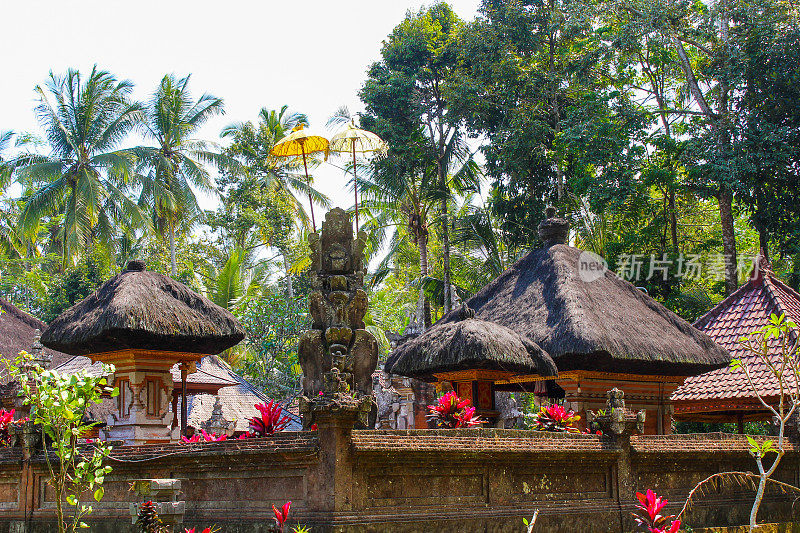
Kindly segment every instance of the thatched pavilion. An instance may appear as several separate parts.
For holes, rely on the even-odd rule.
[[[495,410],[493,389],[495,381],[509,379],[519,374],[552,377],[557,375],[556,365],[550,356],[536,344],[504,326],[474,318],[474,312],[465,305],[458,311],[457,320],[438,325],[403,344],[393,352],[393,365],[391,371],[396,374],[412,376],[429,381],[448,382],[460,397],[473,401],[479,415],[492,419],[497,414]],[[424,374],[418,371],[424,368]]]
[[[748,281],[724,300],[697,320],[694,325],[707,334],[728,351],[731,356],[743,361],[750,370],[754,384],[768,402],[777,403],[779,387],[764,361],[741,345],[739,339],[768,324],[771,314],[784,315],[796,323],[800,322],[800,294],[784,283],[773,273],[767,260],[760,253]],[[679,420],[706,422],[734,422],[739,424],[739,431],[743,433],[743,421],[770,420],[772,415],[763,406],[755,395],[743,372],[724,367],[701,375],[691,377],[671,396],[675,406],[675,417]],[[779,367],[781,356],[777,342],[769,344],[771,361]]]
[[[50,348],[74,355],[86,355],[94,362],[113,363],[116,367],[114,385],[120,389],[117,404],[116,423],[108,431],[110,438],[132,444],[170,441],[178,436],[170,428],[171,420],[168,410],[173,388],[172,366],[179,362],[183,384],[181,428],[186,427],[186,376],[194,370],[196,363],[206,355],[219,353],[244,339],[243,329],[232,314],[178,282],[164,275],[146,270],[143,261],[131,261],[123,272],[100,286],[96,292],[64,312],[52,322],[42,335],[42,343]]]
[[[607,391],[615,387],[624,390],[628,408],[647,411],[646,432],[662,434],[671,431],[671,394],[688,377],[726,366],[731,357],[710,338],[629,283],[610,271],[594,256],[566,244],[568,233],[568,222],[552,215],[540,225],[539,230],[544,246],[529,253],[466,302],[480,320],[507,328],[539,347],[553,359],[558,369],[557,387],[549,386],[549,390],[558,390],[585,421],[587,411],[603,408]],[[386,362],[386,371],[426,379],[431,373],[421,351],[401,349]],[[518,390],[533,391],[535,384],[548,378],[528,372],[515,372],[512,376],[494,380],[493,390]],[[461,320],[457,309],[443,317],[430,331]],[[415,362],[409,366],[397,366],[398,355]]]

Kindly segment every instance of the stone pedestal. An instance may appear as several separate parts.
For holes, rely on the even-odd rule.
[[[165,526],[181,526],[185,512],[185,501],[178,501],[177,497],[181,491],[181,481],[177,479],[146,479],[133,482],[132,489],[143,501],[153,501],[157,514]],[[138,516],[140,504],[130,504],[132,523],[136,523]]]

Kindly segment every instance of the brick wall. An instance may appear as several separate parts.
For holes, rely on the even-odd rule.
[[[128,489],[132,480],[147,478],[180,478],[186,507],[186,526],[218,525],[224,533],[267,532],[272,521],[271,506],[291,499],[293,517],[316,532],[341,531],[366,532],[493,532],[522,531],[522,517],[541,511],[536,531],[561,532],[622,532],[631,530],[630,514],[635,502],[634,491],[652,488],[670,499],[669,513],[677,511],[694,483],[720,470],[753,470],[745,437],[736,435],[644,436],[615,440],[598,436],[549,434],[509,430],[473,429],[466,430],[350,431],[346,424],[323,422],[318,432],[286,432],[272,438],[189,445],[180,444],[118,448],[114,452],[103,501],[94,505],[91,530],[99,532],[130,532],[129,504],[139,499]],[[21,449],[0,449],[0,531],[52,531],[53,497],[47,486],[43,456],[25,459]],[[688,515],[686,523],[696,528],[746,523],[752,497],[750,490],[721,486],[705,495]],[[773,493],[768,496],[759,516],[768,521],[790,521],[791,498]],[[791,445],[777,478],[798,485],[800,450]]]

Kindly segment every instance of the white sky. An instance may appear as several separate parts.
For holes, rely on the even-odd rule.
[[[135,97],[145,101],[164,73],[192,74],[191,90],[196,97],[205,91],[225,99],[226,114],[208,123],[198,137],[216,141],[221,128],[230,123],[255,119],[260,107],[279,108],[285,104],[308,115],[313,128],[323,129],[328,118],[341,105],[347,105],[353,113],[362,109],[357,94],[365,78],[368,65],[379,58],[382,41],[403,18],[408,8],[414,11],[431,3],[418,0],[336,0],[277,1],[139,0],[131,3],[114,0],[0,0],[3,78],[0,82],[0,130],[39,132],[33,111],[35,96],[32,87],[44,81],[50,70],[62,74],[69,66],[88,72],[94,64],[136,84]],[[334,206],[350,207],[353,199],[343,188],[346,181],[341,171],[324,164],[316,173],[316,186],[333,199]],[[453,0],[449,2],[463,20],[474,18],[480,0]],[[214,204],[204,200],[205,208]]]

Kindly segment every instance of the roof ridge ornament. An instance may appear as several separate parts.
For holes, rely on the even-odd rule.
[[[146,265],[144,261],[140,260],[130,260],[127,264],[125,268],[125,272],[140,272],[146,270]]]
[[[750,275],[750,279],[754,281],[763,281],[766,275],[772,273],[771,264],[763,247],[762,246],[753,261],[753,268]]]
[[[566,218],[556,217],[556,209],[552,206],[548,206],[545,211],[546,218],[538,225],[538,233],[540,238],[547,247],[557,244],[566,244],[569,236],[569,223]]]
[[[475,311],[469,307],[468,307],[466,303],[463,303],[460,308],[458,312],[458,320],[471,319],[475,317]]]

